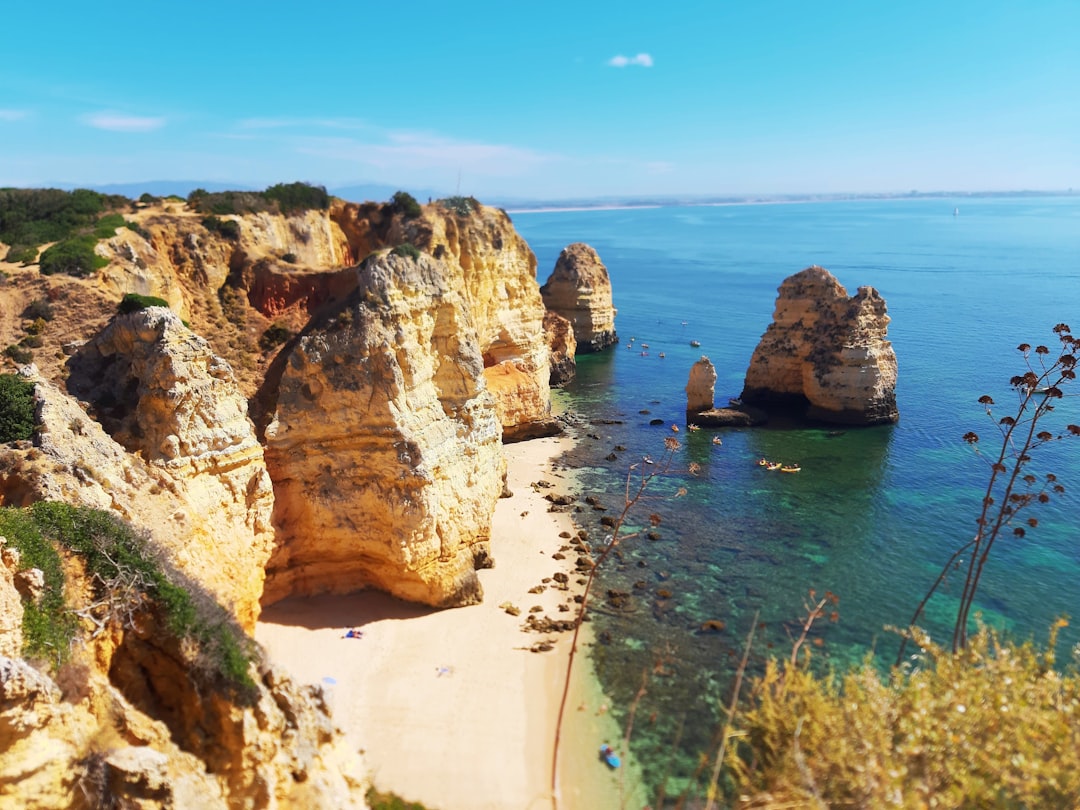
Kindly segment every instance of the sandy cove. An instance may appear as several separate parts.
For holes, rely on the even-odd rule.
[[[500,500],[495,511],[491,545],[496,567],[479,572],[485,595],[482,605],[439,611],[403,602],[376,592],[285,600],[265,610],[255,633],[272,658],[304,682],[323,684],[336,718],[353,744],[362,749],[375,786],[436,810],[547,810],[551,807],[550,766],[555,724],[572,633],[540,634],[521,630],[530,608],[539,604],[552,619],[571,618],[576,614],[557,610],[573,593],[549,587],[537,595],[528,591],[559,570],[570,574],[571,588],[578,577],[572,574],[573,553],[563,560],[551,559],[566,542],[558,533],[576,531],[568,514],[547,512],[546,492],[568,492],[570,480],[550,465],[569,439],[542,439],[505,446],[512,497]],[[581,645],[575,666],[575,679],[561,737],[559,810],[639,809],[645,805],[631,762],[613,772],[599,761],[599,745],[610,742],[623,755],[621,737],[590,670],[586,645]],[[553,651],[532,653],[529,646],[546,640],[554,642]],[[508,601],[522,610],[516,618],[499,606]],[[552,489],[534,491],[533,482],[551,481]],[[360,631],[360,638],[345,637],[350,628]]]

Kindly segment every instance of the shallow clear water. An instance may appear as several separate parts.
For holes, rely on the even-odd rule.
[[[709,431],[681,432],[674,473],[654,482],[630,521],[642,526],[651,512],[662,517],[655,541],[640,535],[623,543],[621,559],[603,570],[602,587],[631,591],[629,611],[595,611],[596,629],[611,639],[593,650],[601,680],[624,715],[645,671],[652,673],[635,724],[635,748],[654,781],[660,778],[677,735],[681,740],[673,773],[685,773],[714,730],[716,712],[754,613],[760,611],[762,647],[785,655],[808,588],[838,593],[840,621],[815,628],[814,660],[841,665],[859,661],[871,650],[885,663],[894,658],[898,639],[884,627],[903,625],[953,549],[971,536],[987,467],[959,437],[973,429],[989,440],[993,427],[976,399],[984,393],[1011,404],[1008,379],[1024,370],[1017,343],[1057,345],[1051,327],[1062,320],[1080,330],[1080,197],[901,200],[514,214],[513,221],[537,255],[542,284],[564,245],[581,240],[595,247],[612,275],[621,347],[578,359],[578,379],[561,395],[566,407],[596,422],[564,463],[580,469],[585,486],[617,512],[628,468],[645,453],[659,459],[671,424],[684,425],[685,387],[690,365],[704,353],[717,367],[716,403],[738,395],[752,351],[771,319],[778,284],[811,263],[826,267],[849,289],[874,285],[888,302],[891,339],[899,361],[898,402],[902,420],[894,426],[834,431],[783,426],[724,431],[718,448]],[[979,606],[987,619],[1021,636],[1043,638],[1051,621],[1063,613],[1080,614],[1080,553],[1076,525],[1080,472],[1080,443],[1066,441],[1041,449],[1031,471],[1056,473],[1071,491],[1036,512],[1041,524],[1024,539],[1000,544],[980,588]],[[932,602],[925,624],[938,639],[947,640],[959,583]],[[800,475],[768,473],[755,464],[758,457],[801,463]],[[1076,397],[1059,406],[1053,423],[1080,422]],[[631,336],[650,345],[648,356],[624,348]],[[577,516],[599,536],[599,512]],[[700,631],[708,619],[726,623],[719,634]],[[690,461],[702,466],[696,477],[684,473]]]

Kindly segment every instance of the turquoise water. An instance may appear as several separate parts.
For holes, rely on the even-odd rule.
[[[716,712],[755,611],[762,622],[756,662],[771,650],[785,656],[808,589],[838,594],[840,621],[818,624],[815,661],[843,666],[875,652],[880,662],[892,661],[899,641],[885,626],[903,625],[953,549],[971,536],[987,467],[960,438],[969,429],[980,433],[988,450],[993,426],[976,400],[988,392],[1000,404],[1011,403],[1007,379],[1024,371],[1017,343],[1058,345],[1050,329],[1062,320],[1080,332],[1080,197],[1065,198],[931,199],[513,214],[515,224],[537,255],[542,284],[564,245],[581,240],[595,247],[612,275],[621,347],[579,359],[578,378],[561,396],[565,407],[593,421],[564,463],[581,470],[585,488],[618,512],[628,467],[646,453],[659,459],[671,424],[684,425],[685,387],[690,365],[704,353],[717,367],[716,402],[738,395],[752,351],[771,318],[778,284],[811,263],[826,267],[849,289],[874,285],[888,302],[891,339],[899,361],[897,396],[902,419],[894,426],[834,431],[786,426],[724,431],[718,448],[709,431],[680,432],[674,472],[654,482],[630,520],[640,527],[653,512],[662,518],[653,538],[631,537],[603,573],[601,587],[629,591],[629,605],[618,611],[598,606],[592,617],[603,640],[592,652],[600,677],[623,716],[646,671],[648,691],[638,710],[633,744],[654,781],[664,772],[676,737],[682,754],[670,768],[684,774],[694,753],[707,747]],[[1064,441],[1040,449],[1031,471],[1056,473],[1069,491],[1036,512],[1041,524],[1024,539],[1000,543],[980,587],[979,608],[987,619],[1022,638],[1043,638],[1050,623],[1062,613],[1080,616],[1080,552],[1076,524],[1080,471],[1080,443]],[[936,638],[947,642],[960,582],[934,600],[924,624]],[[801,463],[799,475],[769,474],[754,463],[760,457]],[[1066,398],[1053,416],[1055,426],[1080,421],[1078,399]],[[631,337],[650,345],[648,357],[623,347]],[[599,537],[598,512],[577,515]],[[720,633],[701,631],[709,619],[726,623]],[[702,468],[696,477],[684,472],[692,461]],[[1065,644],[1080,638],[1072,627]]]

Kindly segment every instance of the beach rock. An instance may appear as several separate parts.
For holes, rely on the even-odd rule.
[[[712,428],[731,427],[747,427],[760,425],[768,422],[768,412],[760,408],[743,404],[735,407],[716,408],[695,413],[687,417],[688,424],[700,427]]]
[[[555,312],[547,311],[544,316],[543,323],[545,336],[550,352],[550,383],[552,387],[559,387],[573,380],[576,373],[576,364],[575,357],[577,345],[570,322],[565,318]]]
[[[548,311],[555,312],[567,319],[572,325],[578,353],[598,352],[616,343],[615,321],[616,311],[613,305],[611,282],[606,268],[593,248],[583,243],[573,243],[562,251],[548,280],[540,289],[544,305]]]
[[[168,549],[178,568],[202,583],[250,630],[258,616],[264,567],[271,550],[273,493],[260,444],[229,364],[213,353],[205,340],[191,332],[172,311],[161,306],[115,317],[104,330],[83,345],[69,360],[68,390],[92,407],[96,420],[90,420],[77,403],[46,385],[39,387],[40,451],[57,461],[70,460],[72,473],[50,482],[48,496],[111,510],[149,531],[162,549]]]
[[[795,409],[811,419],[841,424],[864,425],[894,422],[899,418],[895,394],[897,367],[895,353],[886,337],[889,320],[884,300],[873,287],[860,287],[856,295],[849,298],[846,291],[828,271],[814,265],[786,279],[780,286],[773,319],[752,356],[741,396],[742,402],[763,407]]]
[[[475,570],[488,563],[491,520],[505,478],[499,418],[484,375],[484,363],[468,303],[444,264],[428,256],[374,255],[359,267],[358,289],[344,307],[315,324],[291,349],[278,387],[275,417],[266,430],[267,462],[276,493],[277,544],[268,565],[264,604],[297,594],[346,593],[372,586],[404,599],[442,607],[477,603],[483,594]]]
[[[707,356],[703,356],[691,366],[688,383],[686,387],[687,401],[686,412],[689,420],[690,415],[713,409],[714,404],[714,389],[717,376],[715,368]]]

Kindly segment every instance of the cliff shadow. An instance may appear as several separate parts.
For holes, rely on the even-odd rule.
[[[401,600],[380,591],[366,590],[346,595],[327,595],[289,597],[264,608],[259,619],[260,623],[303,628],[313,630],[333,628],[350,629],[381,621],[414,619],[436,613],[441,609]]]

